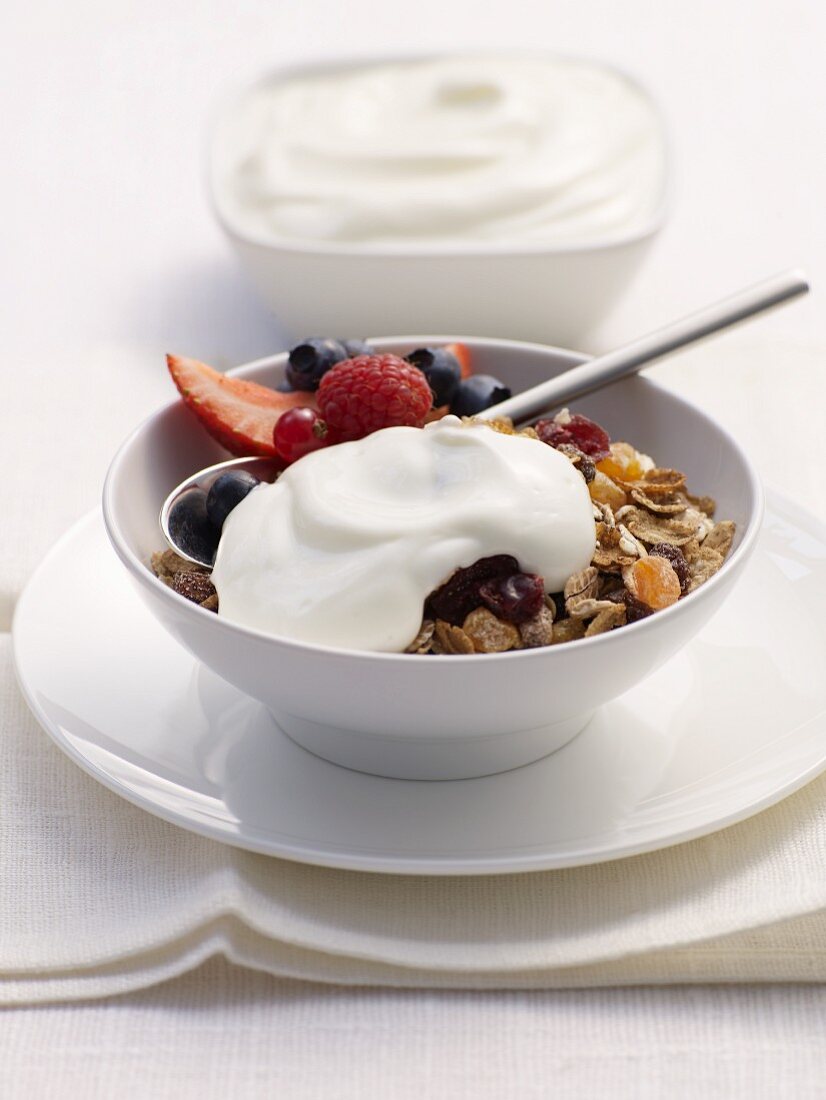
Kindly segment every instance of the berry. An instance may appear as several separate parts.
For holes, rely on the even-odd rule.
[[[482,604],[480,592],[484,584],[497,578],[505,578],[519,572],[518,561],[510,555],[494,555],[477,561],[470,566],[458,570],[442,585],[431,594],[427,601],[432,617],[446,621],[454,625],[461,625],[469,613]]]
[[[573,413],[566,422],[560,419],[540,420],[534,427],[542,441],[554,447],[564,443],[573,445],[597,462],[607,458],[611,452],[610,438],[602,427],[584,416]]]
[[[186,405],[198,418],[205,429],[232,454],[238,456],[262,455],[274,457],[273,429],[280,415],[288,409],[308,403],[306,394],[281,393],[257,383],[226,376],[195,360],[169,355],[167,359],[169,371]]]
[[[651,547],[649,554],[665,558],[671,565],[679,581],[681,596],[685,596],[688,591],[690,580],[690,571],[688,563],[681,549],[668,543],[660,543]]]
[[[301,407],[290,410],[281,417],[276,424],[274,432],[274,443],[279,456],[288,464],[326,445],[327,432],[325,423],[314,409],[307,407]]]
[[[206,504],[206,495],[201,489],[193,488],[184,492],[173,504],[168,517],[168,527],[173,543],[188,556],[206,565],[213,564],[220,534],[208,518]]]
[[[421,370],[427,380],[433,394],[433,405],[437,407],[449,404],[461,380],[461,365],[453,352],[446,348],[419,348],[407,355],[405,359]]]
[[[498,617],[512,623],[523,623],[534,617],[544,604],[544,582],[542,577],[534,574],[516,573],[511,575],[492,579],[481,585],[479,592],[484,605]]]
[[[209,521],[220,532],[228,515],[248,494],[259,482],[258,478],[244,470],[229,470],[218,476],[210,487],[206,497],[206,510]],[[293,410],[284,415],[292,415]]]
[[[318,392],[318,404],[326,422],[331,442],[335,443],[363,438],[374,431],[393,426],[422,427],[432,404],[431,391],[421,371],[397,356],[389,354],[356,357],[337,364],[323,377]]]
[[[477,374],[462,380],[457,387],[450,404],[450,412],[458,416],[473,416],[492,406],[510,398],[511,390],[499,380],[489,375]]]
[[[294,390],[315,391],[325,373],[337,363],[348,358],[349,352],[343,341],[326,338],[309,338],[290,349],[286,374],[286,378]]]

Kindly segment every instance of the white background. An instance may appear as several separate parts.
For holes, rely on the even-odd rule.
[[[787,265],[805,266],[817,288],[826,284],[825,8],[814,0],[692,0],[568,0],[561,2],[430,0],[263,2],[79,1],[17,5],[0,38],[3,377],[0,411],[0,457],[34,481],[50,478],[60,492],[33,494],[32,507],[49,509],[51,525],[39,525],[32,563],[52,538],[96,501],[98,480],[72,481],[73,466],[104,465],[116,442],[141,415],[169,395],[162,353],[172,349],[225,367],[280,348],[278,325],[249,292],[211,218],[202,188],[203,130],[210,107],[225,86],[282,60],[440,48],[541,48],[605,58],[634,72],[663,106],[674,146],[675,184],[672,217],[626,299],[584,348],[606,348]],[[826,1079],[822,1037],[826,990],[799,988],[633,990],[535,994],[462,994],[329,990],[275,981],[214,964],[169,986],[102,1005],[14,1010],[0,1016],[0,1083],[3,1095],[284,1096],[818,1096]],[[760,346],[760,431],[772,430],[772,387],[788,383],[783,354],[797,347],[807,366],[794,380],[819,376],[826,325],[820,293],[770,318],[748,336]],[[822,423],[823,389],[799,393],[811,431]],[[27,540],[27,516],[4,516],[7,539]],[[7,629],[15,586],[0,594],[0,626]],[[797,429],[788,416],[777,427],[781,446]],[[660,369],[682,385],[680,363]],[[103,417],[93,390],[111,395]]]

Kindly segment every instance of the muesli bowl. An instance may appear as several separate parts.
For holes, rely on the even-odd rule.
[[[104,519],[111,542],[147,606],[166,629],[201,662],[242,691],[264,703],[282,730],[306,749],[337,764],[365,772],[406,779],[458,779],[490,774],[527,764],[562,747],[585,726],[597,708],[633,687],[685,645],[717,610],[740,575],[755,544],[763,512],[763,490],[747,456],[731,436],[703,412],[650,380],[635,376],[578,402],[575,409],[601,422],[615,439],[624,439],[687,475],[691,489],[717,498],[718,515],[736,522],[736,540],[722,568],[699,588],[669,608],[609,633],[553,646],[504,653],[442,656],[361,652],[300,643],[237,626],[181,597],[158,580],[148,566],[151,555],[163,545],[157,516],[168,492],[188,476],[227,457],[178,400],[149,417],[123,444],[111,464],[103,494]],[[582,362],[583,354],[545,346],[492,339],[422,336],[370,340],[377,349],[404,354],[416,347],[460,340],[470,348],[477,371],[496,374],[516,392]],[[286,353],[241,366],[233,373],[271,386],[282,380]]]

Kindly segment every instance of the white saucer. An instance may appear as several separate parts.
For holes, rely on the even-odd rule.
[[[797,506],[774,495],[752,565],[726,606],[685,651],[637,688],[603,709],[576,740],[552,756],[517,770],[476,780],[412,783],[355,773],[316,758],[286,738],[265,709],[195,662],[149,615],[108,543],[98,514],[88,516],[63,537],[34,574],[19,602],[13,630],[18,677],[28,702],[57,745],[86,771],[120,795],[168,821],[232,845],[303,862],[372,871],[421,874],[502,873],[582,865],[649,851],[712,832],[776,803],[826,768],[826,529]]]

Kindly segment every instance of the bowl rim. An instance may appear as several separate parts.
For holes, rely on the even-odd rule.
[[[110,463],[103,486],[102,501],[103,519],[108,536],[118,557],[138,582],[180,614],[195,615],[195,621],[232,637],[305,651],[309,657],[324,657],[328,659],[410,663],[410,667],[428,667],[434,660],[442,667],[446,660],[440,655],[377,652],[334,647],[298,641],[230,622],[182,597],[158,579],[148,566],[131,548],[116,519],[115,487],[120,469],[133,443],[180,402],[174,398],[143,419],[121,444]],[[696,405],[649,378],[636,375],[635,380],[659,393],[704,422],[715,433],[721,436],[739,457],[747,477],[752,507],[740,540],[715,574],[697,589],[669,607],[621,628],[588,638],[577,639],[559,646],[546,646],[500,653],[450,655],[450,665],[460,667],[467,662],[554,659],[551,655],[591,650],[597,646],[622,644],[621,638],[660,628],[683,609],[689,600],[693,606],[708,598],[730,573],[744,564],[754,547],[763,521],[765,498],[762,483],[748,455],[732,434]],[[523,341],[452,335],[368,337],[368,342],[385,351],[399,345],[421,345],[463,342],[472,346],[561,354],[580,362],[590,357],[574,350]],[[283,365],[289,352],[283,351],[238,366],[226,372],[230,376],[244,377],[261,369]],[[159,525],[159,545],[164,541]]]
[[[610,61],[573,52],[523,48],[500,50],[470,49],[457,52],[446,49],[435,49],[393,54],[369,53],[310,58],[259,69],[257,76],[237,80],[214,100],[208,114],[203,163],[203,171],[209,207],[224,232],[241,243],[292,256],[323,256],[327,258],[431,260],[460,259],[478,257],[564,256],[618,250],[651,237],[662,228],[673,205],[673,147],[666,118],[659,102],[645,83],[622,66]],[[655,210],[637,230],[611,234],[582,243],[525,242],[502,240],[418,244],[414,241],[383,244],[367,242],[327,242],[304,238],[281,237],[240,226],[222,203],[215,181],[218,174],[216,151],[218,134],[237,103],[258,85],[296,75],[342,71],[375,65],[423,61],[450,58],[480,58],[493,57],[530,58],[587,64],[611,74],[632,87],[648,102],[659,125],[664,152],[664,170],[661,191]]]

